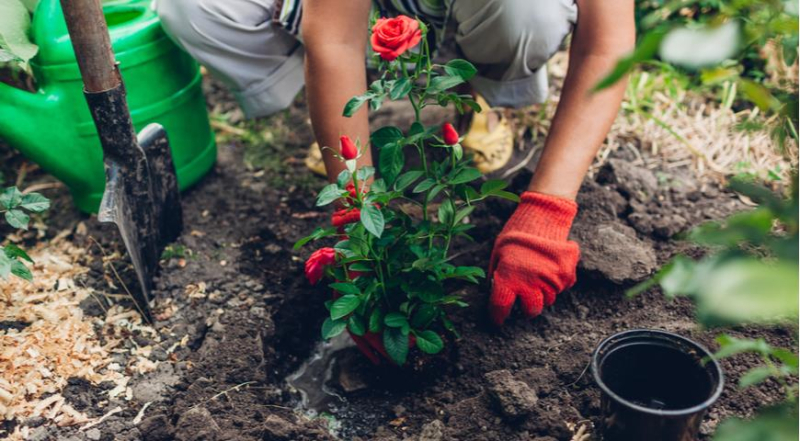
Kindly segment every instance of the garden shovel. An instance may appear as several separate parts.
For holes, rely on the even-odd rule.
[[[178,237],[182,227],[182,214],[175,171],[165,130],[159,124],[149,124],[136,136],[126,101],[126,93],[111,47],[110,39],[100,0],[60,0],[64,15],[84,84],[84,93],[98,133],[103,152],[106,177],[106,185],[98,216],[101,222],[116,224],[136,271],[140,289],[131,292],[136,305],[146,320],[152,321],[149,305],[154,276],[163,247]]]

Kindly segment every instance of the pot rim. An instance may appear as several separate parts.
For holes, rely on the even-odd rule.
[[[625,406],[640,412],[657,416],[685,416],[704,411],[717,401],[724,388],[724,374],[717,361],[713,358],[712,353],[699,343],[678,334],[658,329],[642,329],[628,330],[614,334],[601,341],[594,350],[591,361],[591,370],[596,383],[606,395]],[[662,410],[650,408],[636,404],[620,396],[610,389],[601,378],[599,362],[600,351],[610,343],[623,337],[636,335],[645,337],[654,335],[664,337],[668,340],[678,340],[696,349],[704,355],[709,361],[706,366],[711,363],[719,378],[715,389],[706,400],[693,406],[682,409],[672,410]]]

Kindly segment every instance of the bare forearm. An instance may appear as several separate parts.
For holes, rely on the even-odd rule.
[[[302,23],[302,31],[306,49],[305,70],[306,90],[313,131],[320,147],[338,148],[340,136],[345,135],[366,145],[369,141],[369,127],[366,107],[349,118],[342,116],[344,107],[350,98],[363,93],[366,89],[365,55],[371,2],[367,0],[305,0],[304,5],[304,17]],[[323,154],[329,179],[333,182],[345,166],[333,157],[330,150],[324,149]],[[371,164],[371,156],[368,150],[360,160],[361,164]]]
[[[306,53],[306,90],[312,126],[317,141],[321,147],[338,148],[339,136],[346,135],[364,145],[369,142],[369,128],[366,107],[360,110],[350,118],[342,116],[343,109],[349,99],[364,92],[366,88],[366,78],[363,52],[348,55],[346,50],[337,51],[333,48],[327,47],[315,52]],[[323,154],[329,178],[332,182],[344,168],[344,164],[332,157],[330,150],[324,149]],[[371,157],[368,149],[360,162],[371,165]]]
[[[552,123],[543,153],[529,188],[533,191],[571,199],[575,198],[586,173],[617,115],[624,94],[626,81],[620,81],[611,87],[597,92],[591,90],[615,65],[619,59],[633,49],[635,41],[632,0],[608,0],[601,2],[590,0],[578,0],[579,16],[570,51],[570,64],[557,111]]]
[[[544,150],[529,188],[533,191],[567,198],[574,199],[580,187],[582,181],[598,150],[605,138],[618,111],[624,92],[624,80],[609,89],[592,94],[591,89],[614,64],[616,60],[605,57],[590,57],[577,61],[581,66],[571,70],[580,70],[580,74],[567,75],[560,102],[547,139]]]

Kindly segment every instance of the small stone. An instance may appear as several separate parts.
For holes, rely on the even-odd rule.
[[[264,433],[263,439],[268,440],[273,440],[277,441],[282,440],[287,440],[291,437],[293,430],[292,424],[284,419],[276,415],[269,415],[266,419],[263,425]]]
[[[85,434],[86,437],[91,440],[96,441],[100,440],[102,434],[101,434],[100,430],[96,428],[93,428],[86,431]]]
[[[163,441],[172,440],[174,436],[173,429],[167,417],[163,414],[157,414],[144,419],[137,427],[142,435],[143,440],[148,441]]]
[[[598,173],[597,182],[603,184],[615,184],[620,192],[630,199],[635,199],[641,201],[647,201],[653,198],[658,189],[658,180],[654,174],[649,170],[635,165],[629,161],[616,159],[610,159],[601,169]]]
[[[581,248],[581,259],[579,263],[580,267],[586,270],[598,272],[611,281],[619,284],[631,281],[640,281],[649,276],[658,267],[653,245],[638,238],[635,231],[630,227],[614,222],[606,222],[592,227],[591,232],[585,229],[578,238]]]
[[[178,441],[216,441],[221,430],[209,411],[204,406],[199,406],[188,410],[181,415],[177,423],[177,427],[175,433],[175,439]]]
[[[527,384],[514,378],[510,371],[506,370],[498,370],[486,374],[485,378],[489,384],[488,392],[499,406],[502,414],[508,419],[516,419],[530,414],[535,408],[538,398],[534,390],[530,388]]]
[[[423,426],[418,441],[440,441],[444,439],[444,435],[445,427],[443,422],[439,420],[433,420]]]

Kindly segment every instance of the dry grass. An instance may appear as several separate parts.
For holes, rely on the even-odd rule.
[[[33,284],[14,278],[8,281],[0,281],[0,321],[30,323],[20,330],[12,329],[0,331],[0,419],[21,421],[33,417],[42,417],[61,426],[82,424],[91,425],[93,420],[70,406],[62,394],[69,378],[83,378],[95,384],[105,381],[114,382],[117,386],[107,392],[108,398],[130,399],[132,392],[127,385],[131,375],[147,372],[155,368],[155,364],[146,358],[149,352],[147,348],[124,349],[123,343],[135,332],[156,335],[153,329],[142,325],[139,315],[135,311],[116,306],[107,307],[105,317],[86,317],[79,305],[81,301],[99,294],[79,284],[80,276],[89,270],[81,263],[86,257],[86,250],[75,247],[60,235],[46,245],[40,245],[29,253],[36,263],[33,269],[35,276]],[[0,429],[0,437],[7,436],[9,440],[28,439],[30,427],[17,428],[12,434],[5,434]],[[111,361],[111,353],[127,353],[127,366],[121,366]]]
[[[666,169],[687,166],[693,167],[699,177],[721,180],[730,175],[746,173],[765,178],[787,178],[791,169],[797,166],[798,149],[796,141],[788,140],[782,151],[770,134],[770,127],[775,121],[764,117],[756,108],[737,112],[732,109],[737,93],[735,85],[729,84],[724,87],[721,100],[685,89],[671,76],[643,72],[632,75],[621,111],[597,156],[597,160],[590,171],[595,172],[614,150],[629,148],[642,158],[643,163],[650,168],[662,167]],[[567,68],[567,52],[562,52],[555,55],[549,65],[551,80],[551,96],[547,102],[518,113],[522,125],[529,129],[535,138],[544,138],[549,128],[550,120],[554,114]],[[797,65],[792,69],[784,69],[780,75],[796,77]]]

